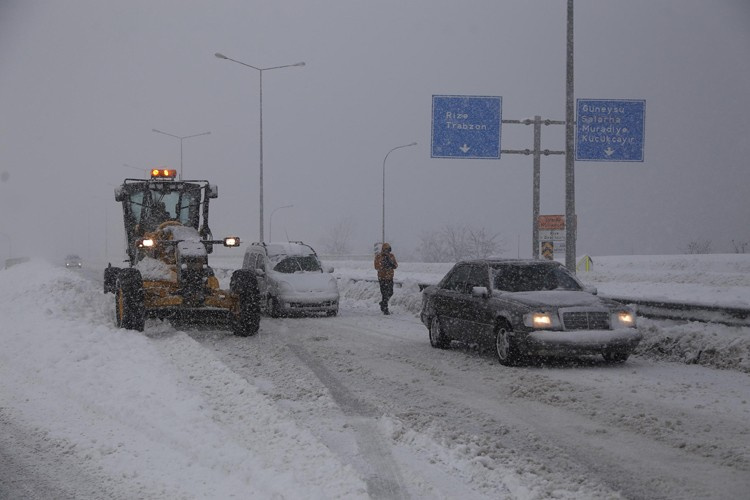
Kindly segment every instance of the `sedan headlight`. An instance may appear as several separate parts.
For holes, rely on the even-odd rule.
[[[635,315],[633,311],[626,310],[616,311],[617,312],[612,313],[611,322],[613,329],[619,328],[634,327],[636,326],[636,320]]]
[[[532,312],[524,315],[524,325],[534,329],[551,329],[560,327],[560,323],[557,314],[549,312]]]

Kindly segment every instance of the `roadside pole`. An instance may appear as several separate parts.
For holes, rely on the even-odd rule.
[[[532,233],[532,258],[539,259],[539,226],[538,221],[540,213],[540,175],[541,155],[564,155],[566,151],[560,151],[545,149],[541,150],[541,125],[561,125],[566,123],[564,121],[552,120],[547,119],[543,120],[538,114],[533,120],[528,119],[524,120],[502,120],[502,123],[530,125],[534,125],[533,150],[501,150],[505,154],[516,154],[533,155],[533,170]]]
[[[566,123],[565,144],[566,148],[565,155],[565,211],[566,233],[566,253],[565,265],[572,273],[576,273],[576,237],[577,231],[575,213],[575,157],[574,153],[575,139],[574,64],[574,0],[567,0],[567,38],[566,83]]]

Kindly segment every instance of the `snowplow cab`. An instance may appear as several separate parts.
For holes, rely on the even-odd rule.
[[[260,308],[255,274],[242,269],[233,272],[228,290],[221,289],[217,277],[208,262],[208,256],[213,250],[213,245],[220,244],[229,247],[238,247],[241,241],[235,235],[214,241],[209,225],[209,200],[218,197],[218,188],[205,180],[176,180],[176,171],[169,169],[152,169],[150,179],[126,179],[115,191],[115,201],[122,203],[129,269],[123,269],[109,265],[104,274],[104,291],[115,293],[115,316],[117,326],[142,331],[147,317],[174,319],[190,323],[228,323],[236,334],[244,336],[254,334],[259,328]]]

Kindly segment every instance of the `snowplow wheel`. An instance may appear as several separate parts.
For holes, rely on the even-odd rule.
[[[115,293],[117,289],[117,276],[121,269],[117,267],[112,267],[111,265],[104,269],[104,279],[103,281],[104,293]]]
[[[120,270],[116,279],[115,311],[116,317],[116,326],[122,328],[143,331],[145,324],[145,315],[144,294],[142,278],[140,272],[136,269],[129,268]]]
[[[232,313],[232,328],[235,335],[244,337],[252,335],[258,332],[260,324],[260,295],[255,274],[250,269],[241,269],[235,271],[232,275],[230,283],[230,290],[238,297],[238,303],[236,308]]]

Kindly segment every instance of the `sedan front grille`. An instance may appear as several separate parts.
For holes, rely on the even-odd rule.
[[[593,311],[577,311],[575,312],[567,312],[563,314],[563,325],[566,330],[593,330],[610,329],[609,312]]]

